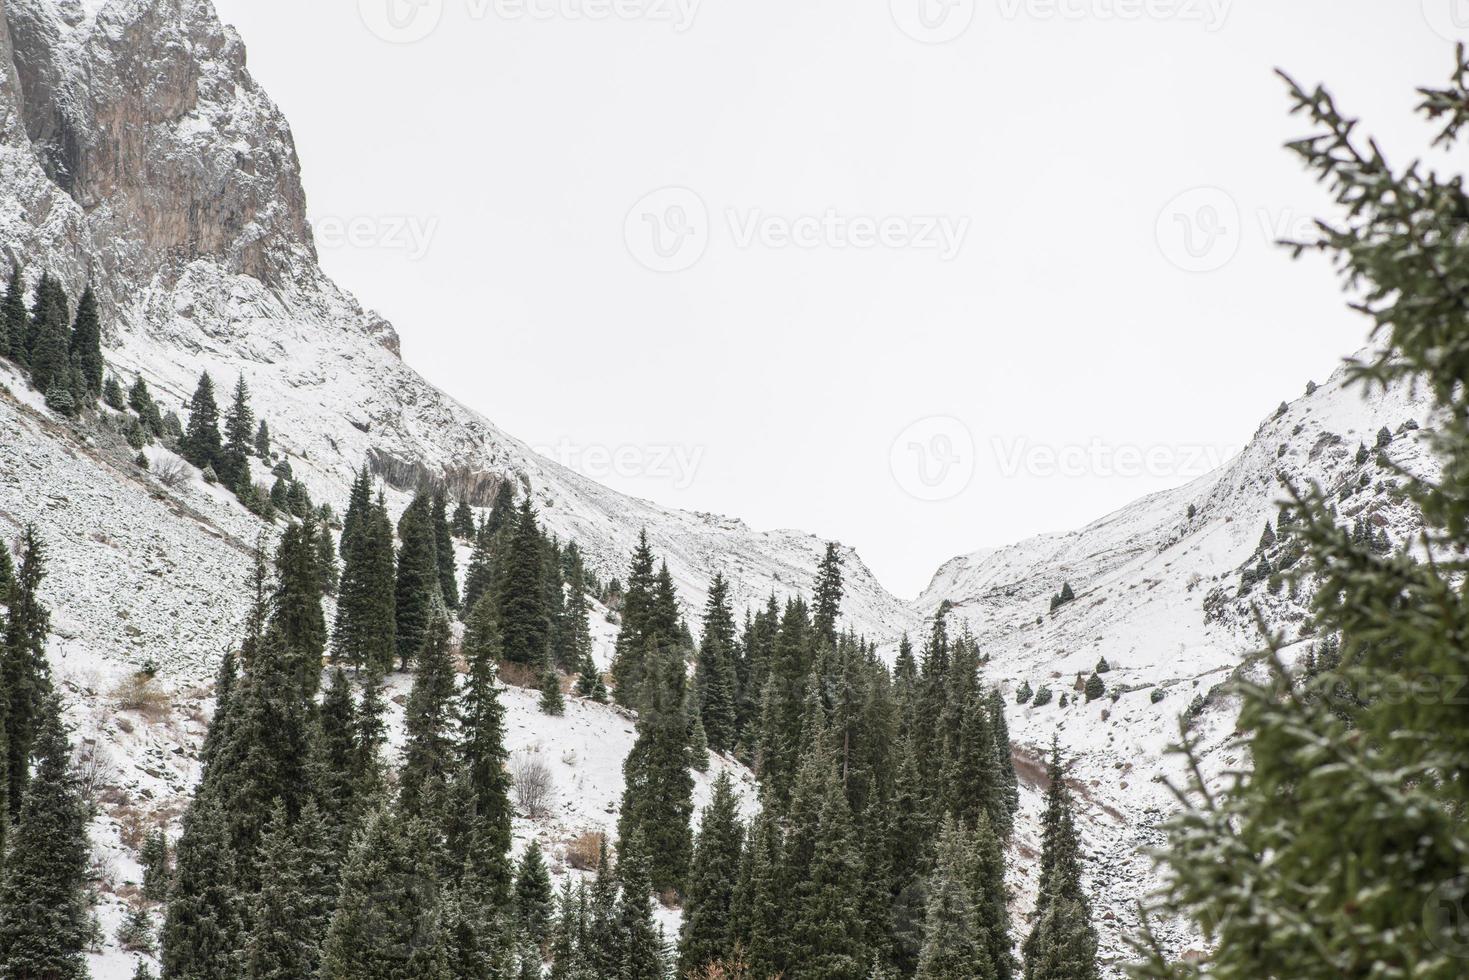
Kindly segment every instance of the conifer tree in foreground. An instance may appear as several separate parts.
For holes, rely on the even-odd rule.
[[[1442,465],[1443,478],[1432,483],[1399,471],[1426,522],[1420,543],[1436,560],[1426,563],[1404,553],[1382,554],[1337,523],[1324,487],[1292,487],[1292,535],[1307,545],[1306,573],[1317,583],[1312,620],[1319,635],[1339,642],[1340,656],[1311,676],[1293,675],[1278,654],[1285,638],[1269,638],[1269,681],[1235,684],[1251,760],[1221,794],[1191,782],[1164,856],[1171,890],[1163,912],[1193,917],[1213,944],[1205,964],[1174,965],[1154,943],[1135,975],[1154,979],[1206,975],[1228,980],[1275,976],[1316,980],[1396,976],[1455,977],[1464,975],[1466,891],[1464,814],[1469,806],[1469,716],[1462,704],[1462,678],[1469,675],[1469,605],[1461,584],[1469,529],[1469,389],[1469,258],[1461,233],[1469,205],[1461,173],[1441,174],[1416,162],[1395,170],[1324,89],[1289,84],[1295,111],[1309,117],[1315,132],[1290,147],[1330,190],[1342,214],[1337,221],[1320,223],[1318,239],[1295,247],[1325,252],[1340,269],[1357,309],[1371,318],[1376,342],[1367,362],[1349,364],[1349,381],[1360,387],[1415,383],[1438,403],[1431,444]],[[1469,61],[1461,44],[1449,86],[1421,91],[1420,111],[1439,128],[1435,145],[1455,149],[1469,122]],[[1402,697],[1404,690],[1439,691],[1442,695]],[[1194,760],[1196,746],[1186,738],[1183,751]]]
[[[666,980],[666,967],[662,945],[653,916],[650,894],[652,887],[647,868],[644,843],[640,837],[624,838],[620,851],[617,870],[622,887],[615,926],[623,949],[616,977],[620,980]]]
[[[517,869],[514,892],[516,917],[519,928],[537,948],[544,946],[548,939],[552,922],[553,900],[551,880],[538,843],[533,841],[527,846]]]
[[[550,623],[546,607],[544,586],[545,564],[542,553],[542,541],[535,513],[527,496],[515,514],[504,556],[497,571],[496,594],[504,660],[538,669],[548,665]]]
[[[392,669],[396,650],[396,589],[392,526],[382,497],[358,504],[355,484],[354,495],[344,521],[341,543],[343,566],[332,638],[333,657],[337,662],[385,673]],[[365,469],[358,478],[363,496],[371,494]]]
[[[440,792],[448,786],[456,763],[453,725],[456,690],[456,678],[450,650],[451,637],[448,621],[440,614],[434,616],[427,629],[418,656],[418,668],[405,710],[406,745],[400,779],[401,796],[405,813],[422,817],[429,794]]]
[[[727,959],[734,951],[735,939],[731,922],[745,830],[739,820],[738,805],[728,773],[722,771],[715,781],[711,800],[703,815],[689,878],[680,942],[678,967],[680,976],[686,976],[713,962]]]
[[[237,381],[230,407],[226,412],[223,437],[224,442],[216,469],[223,485],[233,488],[250,485],[250,468],[249,459],[252,449],[254,416],[249,404],[249,392],[242,375]]]
[[[512,814],[509,796],[511,784],[504,741],[504,712],[496,686],[495,665],[499,658],[499,639],[493,621],[475,621],[466,632],[463,651],[470,667],[459,703],[460,740],[457,747],[459,774],[465,785],[469,802],[467,841],[449,843],[465,854],[483,901],[492,909],[503,908],[509,900],[511,881],[510,857]]]
[[[684,675],[682,662],[660,663],[656,653],[649,652],[653,667],[644,678],[645,702],[637,723],[638,736],[624,763],[625,788],[618,830],[619,840],[625,843],[637,839],[646,850],[638,857],[639,869],[648,876],[654,889],[683,889],[692,851],[691,833],[693,779],[689,765],[687,726],[683,708]]]
[[[59,703],[53,698],[47,700],[35,745],[36,777],[28,782],[18,819],[10,835],[10,848],[0,885],[0,974],[8,978],[47,978],[51,980],[80,980],[88,974],[83,952],[88,934],[86,888],[88,850],[85,813],[70,766],[70,747],[62,727]]]
[[[405,670],[421,645],[436,604],[444,604],[440,589],[439,570],[430,496],[421,490],[399,518],[398,535],[400,540],[395,585],[395,641],[401,666]]]
[[[937,861],[928,894],[925,936],[916,974],[918,980],[993,980],[996,974],[983,937],[979,932],[979,923],[970,889],[970,860],[960,828],[951,818],[946,823],[938,845]]]

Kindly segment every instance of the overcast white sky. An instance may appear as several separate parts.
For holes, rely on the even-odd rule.
[[[757,528],[797,527],[853,544],[891,590],[912,597],[949,556],[1085,523],[1144,493],[1182,483],[1247,439],[1261,419],[1364,342],[1366,325],[1345,310],[1332,273],[1318,260],[1294,263],[1269,240],[1325,209],[1321,193],[1280,144],[1304,132],[1271,68],[1329,84],[1402,161],[1427,144],[1411,113],[1415,86],[1442,81],[1451,65],[1453,33],[1469,36],[1469,0],[450,0],[215,0],[248,43],[251,68],[292,120],[325,268],[398,327],[407,361],[514,434],[617,488],[667,504],[740,516]]]

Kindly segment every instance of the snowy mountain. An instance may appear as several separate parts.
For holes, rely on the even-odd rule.
[[[0,22],[0,244],[8,264],[23,260],[32,279],[44,268],[59,276],[73,298],[89,280],[102,294],[109,366],[125,380],[143,375],[165,408],[181,405],[205,369],[224,387],[242,375],[296,472],[318,500],[343,502],[352,471],[366,463],[393,488],[409,492],[423,476],[441,479],[476,504],[486,504],[506,479],[531,492],[545,524],[562,538],[574,538],[603,578],[623,573],[640,529],[667,560],[690,610],[698,610],[715,571],[730,580],[738,607],[808,589],[825,541],[795,531],[754,531],[735,519],[673,510],[615,493],[541,456],[426,382],[398,357],[397,332],[325,276],[317,264],[290,126],[250,76],[240,36],[220,23],[208,0],[2,0]],[[847,549],[848,613],[862,631],[884,638],[911,624],[910,611],[881,587],[856,554]]]
[[[952,559],[940,568],[915,605],[926,616],[947,600],[992,659],[986,671],[1010,696],[1010,734],[1033,774],[1054,733],[1077,764],[1102,928],[1114,951],[1119,948],[1117,927],[1135,922],[1132,906],[1156,877],[1142,849],[1162,843],[1154,827],[1175,803],[1163,780],[1183,785],[1183,765],[1166,750],[1179,741],[1178,717],[1202,699],[1190,729],[1202,739],[1206,773],[1213,775],[1246,762],[1235,735],[1236,707],[1213,690],[1239,670],[1257,671],[1262,639],[1253,614],[1257,606],[1271,630],[1294,642],[1310,640],[1306,593],[1292,597],[1284,584],[1276,591],[1270,575],[1292,561],[1289,536],[1262,548],[1267,522],[1274,528],[1287,480],[1303,487],[1314,481],[1333,496],[1341,521],[1362,523],[1397,546],[1411,540],[1421,525],[1415,511],[1395,493],[1390,463],[1424,475],[1434,470],[1418,432],[1430,422],[1427,397],[1402,385],[1386,391],[1347,386],[1343,368],[1262,423],[1245,449],[1224,466],[1180,488],[1148,496],[1073,532],[1046,535]],[[1105,658],[1107,696],[1085,704],[1078,686]],[[1024,683],[1049,686],[1055,698],[1045,706],[1015,705],[1014,693]],[[1051,600],[1068,583],[1077,597],[1052,612]],[[1376,447],[1383,428],[1392,438],[1379,455]],[[1063,693],[1073,700],[1067,708],[1058,706]]]
[[[397,333],[324,275],[316,260],[290,127],[248,72],[241,38],[219,22],[208,0],[0,0],[0,269],[24,261],[31,281],[48,268],[75,297],[89,280],[101,293],[109,370],[126,383],[142,375],[165,408],[177,410],[205,369],[224,387],[243,376],[293,470],[315,497],[341,507],[352,472],[365,463],[392,488],[395,510],[423,476],[439,479],[482,506],[506,480],[532,495],[544,523],[562,538],[574,538],[601,576],[620,575],[643,527],[695,614],[715,571],[731,580],[736,609],[809,588],[825,541],[794,531],[755,531],[734,519],[678,511],[616,493],[542,457],[426,382],[398,357]],[[1261,547],[1265,525],[1276,520],[1281,476],[1330,488],[1342,514],[1402,544],[1416,527],[1375,447],[1386,427],[1385,459],[1409,467],[1429,467],[1415,429],[1429,424],[1425,399],[1403,387],[1365,397],[1338,373],[1264,422],[1238,458],[1184,487],[1150,496],[1080,529],[962,556],[945,564],[915,604],[897,601],[847,548],[845,616],[856,629],[884,642],[922,626],[944,600],[983,643],[989,677],[1007,693],[1023,797],[1011,872],[1023,913],[1033,889],[1043,752],[1054,733],[1075,759],[1098,917],[1108,955],[1120,958],[1134,903],[1156,880],[1143,848],[1162,842],[1155,826],[1173,804],[1162,780],[1181,774],[1165,751],[1187,709],[1212,773],[1242,763],[1231,704],[1212,691],[1237,670],[1257,667],[1253,606],[1293,639],[1310,640],[1304,598],[1275,588],[1270,576],[1290,558],[1289,535]],[[121,436],[58,419],[19,375],[0,365],[0,540],[34,522],[51,550],[45,603],[54,611],[50,655],[84,747],[105,761],[107,796],[95,825],[94,874],[112,897],[103,912],[109,935],[137,873],[131,839],[143,815],[176,819],[198,770],[193,754],[208,722],[212,670],[241,623],[249,551],[266,526],[194,472],[173,486],[158,477],[172,454],[150,446],[151,473],[139,469]],[[519,837],[540,836],[551,850],[579,831],[612,825],[632,725],[615,710],[574,701],[565,719],[541,717],[527,692],[509,694],[512,747],[549,756],[561,794],[551,818],[517,823]],[[125,683],[141,666],[157,667],[162,703],[135,703]],[[1106,658],[1106,696],[1084,704],[1073,685]],[[113,952],[94,960],[97,977],[131,976],[130,960]],[[1022,683],[1053,690],[1049,705],[1013,704]],[[597,658],[606,663],[615,626],[595,615]],[[1052,611],[1049,600],[1067,583],[1077,599]]]

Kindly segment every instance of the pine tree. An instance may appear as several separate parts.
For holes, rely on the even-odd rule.
[[[836,640],[836,625],[840,615],[840,605],[843,594],[842,561],[834,543],[828,543],[818,570],[813,596],[813,628],[818,638],[834,644]]]
[[[1101,697],[1105,694],[1105,684],[1097,673],[1094,672],[1087,680],[1084,688],[1085,700],[1089,703]]]
[[[239,975],[235,951],[242,936],[242,902],[234,886],[234,853],[230,843],[224,816],[215,798],[203,793],[197,795],[185,816],[177,853],[177,871],[171,889],[162,935],[162,975],[165,980],[211,980]]]
[[[781,855],[784,850],[779,818],[768,802],[755,818],[750,831],[748,845],[744,850],[732,910],[731,930],[736,945],[742,949],[753,974],[760,977],[776,975],[783,972],[789,953],[787,908],[789,893],[781,865]]]
[[[442,604],[436,547],[430,497],[421,491],[399,517],[398,532],[400,541],[395,588],[395,637],[400,663],[405,670],[421,645],[436,602]]]
[[[497,599],[504,660],[541,669],[548,664],[550,623],[545,606],[544,563],[542,555],[542,541],[535,514],[527,497],[516,514],[502,565],[498,571]]]
[[[215,467],[220,479],[227,486],[234,487],[250,480],[250,467],[249,460],[252,450],[254,416],[249,404],[249,392],[242,375],[237,381],[231,404],[225,415],[223,436],[224,443]]]
[[[695,671],[700,719],[710,748],[717,752],[731,752],[737,738],[736,679],[733,644],[734,628],[728,604],[728,587],[721,575],[716,574],[706,605],[704,632]]]
[[[149,911],[143,904],[129,907],[115,934],[119,946],[124,950],[151,955],[157,951],[153,935],[153,920]]]
[[[538,843],[533,840],[527,847],[518,866],[514,890],[514,902],[518,927],[538,948],[544,946],[549,937],[552,922],[553,898],[550,876]]]
[[[263,461],[267,461],[272,455],[270,430],[266,420],[262,418],[259,422],[252,441],[252,447],[256,455]]]
[[[792,953],[800,975],[831,980],[863,980],[869,955],[862,941],[862,928],[857,901],[860,891],[862,870],[849,808],[829,754],[817,743],[804,762],[791,807],[785,871],[796,896],[796,910],[792,927]]]
[[[252,980],[292,980],[315,976],[320,957],[320,945],[330,920],[328,894],[321,887],[326,870],[312,860],[313,848],[320,848],[325,829],[315,804],[306,804],[299,827],[293,827],[283,806],[276,806],[261,845],[260,864],[269,869],[260,892],[250,899],[250,927],[242,952],[244,976]]]
[[[562,716],[565,712],[565,702],[561,687],[560,678],[555,669],[548,667],[543,673],[540,687],[541,693],[539,708],[542,713],[551,716]]]
[[[1191,781],[1180,795],[1191,804],[1172,824],[1166,857],[1170,896],[1164,912],[1189,915],[1209,940],[1207,961],[1187,967],[1192,974],[1235,980],[1246,977],[1460,976],[1464,966],[1464,814],[1469,795],[1461,761],[1469,757],[1469,726],[1461,698],[1436,685],[1443,679],[1469,676],[1462,552],[1469,535],[1469,495],[1462,475],[1469,460],[1468,321],[1461,299],[1469,285],[1458,228],[1468,205],[1461,174],[1411,164],[1394,169],[1323,86],[1304,87],[1290,81],[1293,109],[1309,118],[1314,132],[1289,146],[1331,191],[1341,216],[1320,223],[1318,236],[1295,249],[1326,252],[1341,271],[1354,308],[1372,318],[1375,346],[1362,363],[1348,367],[1349,382],[1374,393],[1379,384],[1428,392],[1436,402],[1433,444],[1444,479],[1430,482],[1407,477],[1406,489],[1423,513],[1422,549],[1433,561],[1379,553],[1341,527],[1323,487],[1293,487],[1293,536],[1307,547],[1304,581],[1316,587],[1310,618],[1317,634],[1339,638],[1339,649],[1312,675],[1286,667],[1280,654],[1285,637],[1267,637],[1267,679],[1231,684],[1242,705],[1238,723],[1250,760],[1222,794]],[[1469,117],[1469,62],[1461,45],[1450,85],[1421,90],[1420,110],[1440,131],[1435,143],[1454,152]],[[1184,973],[1156,952],[1136,975],[1173,978]],[[1427,678],[1444,696],[1400,697]],[[1186,737],[1184,752],[1197,765],[1197,746]]]
[[[451,531],[455,537],[467,541],[473,538],[475,530],[473,514],[468,502],[461,496],[459,499],[450,522]]]
[[[587,933],[584,956],[596,977],[616,976],[621,966],[624,944],[617,927],[617,908],[618,884],[611,865],[606,837],[602,836],[599,843],[599,858],[594,880],[590,889]]]
[[[269,629],[278,634],[290,665],[306,698],[314,696],[319,687],[327,633],[321,598],[322,575],[319,565],[318,536],[326,532],[318,526],[314,515],[308,514],[301,523],[288,526],[282,535],[276,553],[276,583]]]
[[[78,305],[76,317],[70,333],[70,354],[76,359],[81,377],[81,389],[87,404],[94,404],[102,391],[105,365],[101,349],[101,328],[97,300],[92,288],[89,284],[84,290]]]
[[[455,609],[459,606],[455,553],[447,512],[447,499],[443,487],[435,488],[431,501],[431,506],[437,568],[441,595],[448,609]]]
[[[651,611],[653,599],[655,561],[644,530],[640,534],[639,543],[632,558],[627,585],[622,604],[620,625],[612,667],[614,682],[614,695],[618,703],[626,707],[637,708],[640,700],[640,690],[648,647]]]
[[[384,672],[391,670],[396,649],[396,589],[392,526],[380,494],[377,500],[356,511],[350,506],[344,524],[341,549],[344,562],[333,632],[333,657],[339,662]]]
[[[665,980],[666,974],[662,944],[654,921],[650,896],[652,886],[649,875],[644,843],[639,837],[624,838],[619,856],[618,873],[622,886],[616,925],[622,945],[622,952],[618,980]]]
[[[38,597],[45,574],[45,549],[33,526],[28,525],[22,535],[19,560],[9,598],[0,675],[5,702],[3,706],[4,740],[8,776],[5,794],[13,821],[20,817],[30,772],[30,757],[52,691],[45,645],[49,629],[49,613]]]
[[[314,720],[311,748],[310,768],[313,785],[312,796],[325,816],[328,836],[339,858],[344,858],[364,805],[358,794],[359,735],[360,728],[351,685],[344,671],[339,668],[331,671],[330,680]]]
[[[1038,880],[1035,925],[1023,944],[1025,980],[1097,980],[1100,974],[1096,960],[1097,938],[1091,923],[1090,908],[1082,887],[1080,845],[1073,818],[1070,795],[1058,745],[1053,742],[1051,759],[1048,767],[1048,786],[1042,828],[1042,854]]]
[[[725,959],[733,953],[735,940],[732,923],[735,889],[740,869],[744,830],[739,820],[738,804],[728,772],[721,771],[714,783],[711,801],[704,811],[690,872],[680,940],[678,970],[680,977],[691,974],[712,962]]]
[[[974,898],[970,886],[970,855],[965,846],[960,828],[951,818],[946,822],[938,844],[936,866],[929,885],[926,912],[925,937],[916,974],[918,980],[992,980],[996,976],[983,935],[979,933]]]
[[[130,388],[128,395],[128,405],[137,415],[141,423],[153,436],[161,438],[165,435],[165,427],[158,408],[152,397],[147,385],[140,375]]]
[[[454,772],[456,756],[453,726],[455,710],[456,678],[450,650],[451,636],[448,621],[440,613],[430,621],[418,657],[418,668],[405,710],[406,747],[399,781],[405,814],[423,817],[428,795],[446,788]]]
[[[692,813],[693,784],[687,742],[687,726],[683,708],[683,670],[681,662],[660,663],[658,654],[650,652],[653,668],[645,679],[645,706],[638,719],[638,736],[624,763],[625,786],[618,831],[621,842],[639,840],[647,850],[641,860],[654,888],[681,890],[686,879],[692,848],[689,824]]]
[[[471,868],[484,903],[491,909],[503,909],[509,897],[511,877],[509,858],[512,812],[509,796],[511,784],[504,741],[504,711],[496,688],[495,665],[499,656],[499,635],[491,623],[476,623],[466,634],[463,651],[470,667],[459,705],[460,740],[457,748],[460,778],[464,781],[469,801],[469,839],[459,844],[456,849],[468,855],[467,865]]]
[[[26,347],[27,321],[25,302],[25,288],[21,267],[18,262],[12,267],[3,302],[0,302],[0,354],[23,367],[28,364]]]
[[[140,850],[139,861],[143,869],[142,894],[145,899],[152,902],[167,902],[169,885],[172,875],[169,841],[165,831],[160,828],[152,831],[147,835]]]
[[[53,698],[46,702],[35,743],[36,777],[27,783],[18,819],[10,834],[10,847],[0,884],[0,975],[19,978],[84,978],[89,974],[83,953],[88,932],[86,891],[88,851],[85,810],[80,800],[70,762],[70,747],[61,724],[59,703]]]
[[[53,389],[69,391],[70,351],[70,317],[66,296],[59,283],[44,272],[36,293],[29,327],[27,360],[30,366],[32,383],[37,391],[48,392]]]
[[[387,810],[378,814],[369,824],[344,873],[339,901],[324,943],[320,980],[450,980],[443,924],[442,892],[434,876],[425,870],[434,865],[430,837],[424,822]]]
[[[201,376],[189,405],[189,418],[179,445],[179,451],[187,461],[199,468],[213,467],[217,474],[222,461],[222,440],[219,428],[218,412],[212,380],[206,371]]]
[[[467,567],[462,594],[462,611],[467,614],[473,611],[483,596],[495,594],[495,566],[494,557],[495,535],[491,532],[487,521],[483,521],[475,531],[470,559]]]

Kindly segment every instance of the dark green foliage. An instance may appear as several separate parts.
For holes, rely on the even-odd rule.
[[[503,560],[497,570],[496,593],[504,660],[541,669],[549,663],[550,620],[547,612],[544,579],[546,568],[542,553],[542,538],[528,496],[514,515]]]
[[[380,494],[375,502],[349,507],[344,522],[341,545],[343,565],[333,636],[333,655],[338,661],[383,672],[391,669],[396,648],[396,583],[392,527],[383,498]],[[359,480],[364,495],[371,491],[364,470]]]
[[[76,414],[79,407],[70,389],[64,386],[60,380],[52,382],[51,386],[45,391],[45,402],[48,408],[61,415],[70,417]]]
[[[470,559],[466,572],[462,594],[462,610],[467,613],[473,611],[481,598],[487,594],[494,596],[496,592],[494,555],[496,536],[489,528],[488,522],[482,522],[475,531]]]
[[[666,972],[662,942],[653,917],[650,894],[652,884],[648,869],[645,846],[639,837],[624,838],[619,854],[618,873],[622,886],[621,900],[618,905],[615,926],[621,946],[621,954],[616,975],[620,980],[665,980]]]
[[[1061,592],[1051,598],[1050,608],[1053,612],[1062,606],[1075,600],[1076,597],[1069,583],[1064,583]]]
[[[429,830],[422,821],[386,810],[372,819],[343,875],[340,897],[322,951],[320,980],[450,980],[447,949],[443,927],[443,894],[432,872],[434,861]]]
[[[722,575],[716,574],[706,603],[704,631],[695,673],[700,719],[710,749],[724,754],[734,749],[737,735],[735,645],[733,617],[729,607],[728,587]],[[837,569],[836,598],[840,598],[839,568]]]
[[[20,265],[17,263],[11,270],[3,300],[0,304],[0,355],[5,357],[22,366],[27,365],[27,338],[28,328],[25,304],[25,288]]]
[[[35,389],[48,394],[53,390],[64,390],[70,393],[71,386],[70,331],[70,315],[66,296],[60,284],[44,272],[37,289],[28,326],[27,345],[27,362],[30,367],[32,384]]]
[[[420,492],[401,515],[398,524],[399,548],[395,587],[395,641],[400,662],[405,669],[421,645],[435,605],[443,605],[430,495]]]
[[[687,743],[688,732],[684,709],[684,669],[681,661],[664,661],[652,650],[648,655],[651,668],[644,677],[644,706],[638,720],[638,737],[624,764],[625,787],[618,830],[620,841],[640,840],[647,851],[640,860],[654,889],[683,889],[693,848],[690,828],[693,784]]]
[[[152,902],[167,902],[172,871],[170,849],[167,836],[163,829],[155,829],[146,836],[139,853],[139,861],[143,868],[142,894],[145,899]]]
[[[252,440],[252,447],[256,455],[263,461],[268,460],[271,454],[271,435],[266,419],[260,419],[255,434]]]
[[[153,919],[145,905],[130,906],[116,932],[115,937],[120,947],[127,951],[153,955],[156,951],[156,943],[153,933]]]
[[[401,796],[405,813],[422,817],[429,797],[445,790],[454,770],[456,757],[453,726],[455,711],[456,680],[450,647],[451,639],[448,620],[441,614],[433,617],[428,626],[418,656],[418,668],[405,710],[406,745],[400,779]]]
[[[459,604],[459,594],[455,564],[455,555],[450,527],[447,515],[447,500],[443,488],[437,488],[431,497],[431,510],[435,547],[435,555],[441,596],[448,609],[456,609]]]
[[[835,644],[837,622],[840,615],[840,605],[843,594],[842,561],[834,543],[828,543],[818,570],[812,600],[813,628],[818,638]]]
[[[219,419],[213,383],[207,372],[202,374],[189,405],[189,418],[179,445],[179,451],[186,460],[202,470],[211,466],[217,474],[222,457],[223,443],[219,428]]]
[[[1034,691],[1028,681],[1023,681],[1016,693],[1016,703],[1022,705],[1029,703],[1034,696]]]
[[[211,980],[239,976],[235,951],[241,938],[243,905],[234,885],[235,859],[223,814],[217,802],[206,794],[195,798],[184,819],[183,832],[178,845],[176,877],[172,887],[162,933],[162,975],[165,980]]]
[[[493,622],[474,622],[466,633],[463,650],[470,669],[459,705],[460,740],[457,747],[459,773],[469,801],[467,838],[456,849],[468,855],[467,863],[472,870],[483,901],[491,908],[502,908],[508,899],[510,884],[511,807],[509,797],[511,784],[504,741],[504,713],[495,684],[495,665],[499,657],[499,637]],[[491,607],[487,599],[480,604],[486,610]]]
[[[35,739],[36,777],[27,783],[18,818],[9,835],[9,849],[0,885],[0,975],[18,978],[85,978],[88,974],[83,953],[88,934],[86,889],[88,852],[85,813],[70,766],[70,747],[61,725],[59,702],[47,699]]]
[[[514,906],[519,929],[539,948],[548,941],[552,921],[553,897],[549,872],[546,866],[538,842],[532,841],[527,847],[517,868],[514,890]]]
[[[80,377],[80,391],[86,404],[94,404],[102,392],[105,365],[101,349],[101,327],[97,299],[89,284],[83,291],[69,338],[69,352],[77,366]]]
[[[612,668],[614,695],[620,705],[636,708],[639,704],[640,688],[645,667],[644,662],[649,646],[649,634],[653,600],[655,560],[643,530],[631,562],[627,587],[622,602],[621,621]]]
[[[793,801],[791,834],[787,842],[786,873],[791,876],[796,900],[795,920],[792,925],[792,952],[800,966],[800,975],[827,980],[862,980],[868,960],[856,898],[861,892],[862,865],[855,844],[855,833],[848,805],[833,767],[824,753],[818,753],[807,762],[824,772],[813,834],[798,822],[804,817],[809,821],[810,810],[803,810]],[[809,858],[801,850],[809,846],[811,850]]]
[[[51,617],[39,597],[46,566],[45,549],[33,527],[27,526],[22,535],[19,558],[9,596],[0,678],[4,686],[4,741],[8,776],[6,794],[12,819],[19,819],[30,772],[30,759],[51,693],[49,665],[44,651]]]
[[[1024,980],[1097,980],[1100,972],[1096,961],[1097,937],[1091,922],[1090,905],[1082,889],[1080,843],[1074,824],[1070,794],[1058,747],[1054,743],[1047,776],[1049,782],[1042,828],[1042,852],[1037,891],[1038,896],[1033,930],[1024,942]]]
[[[732,924],[736,885],[740,870],[744,831],[739,819],[738,805],[728,773],[722,771],[715,781],[711,801],[703,814],[688,883],[679,950],[679,976],[687,975],[711,962],[726,959],[734,952],[735,938]]]
[[[997,975],[990,959],[986,938],[980,927],[980,921],[971,884],[973,859],[958,825],[951,820],[946,823],[938,844],[936,866],[928,889],[923,944],[916,975],[919,980],[992,980]]]
[[[1089,703],[1101,697],[1105,694],[1105,684],[1098,673],[1094,672],[1087,680],[1084,688],[1085,700]]]
[[[140,375],[130,388],[128,395],[128,405],[137,415],[140,422],[155,436],[160,438],[165,435],[165,427],[157,406],[153,399],[145,381]]]
[[[267,870],[261,890],[250,900],[250,927],[241,954],[247,980],[295,980],[315,976],[320,957],[320,945],[330,919],[332,894],[325,886],[330,882],[319,858],[326,829],[314,804],[305,806],[298,826],[292,826],[282,805],[276,807],[262,841],[259,862]]]
[[[547,667],[543,674],[540,689],[542,694],[538,705],[542,713],[553,716],[562,716],[565,711],[565,702],[561,687],[560,677],[555,669]]]
[[[472,511],[466,500],[462,496],[458,501],[450,522],[450,529],[455,537],[467,541],[473,538],[475,531],[475,525]]]
[[[1423,515],[1422,544],[1433,562],[1379,552],[1338,523],[1323,487],[1291,487],[1298,516],[1292,531],[1308,548],[1300,581],[1315,588],[1311,614],[1315,631],[1338,641],[1319,650],[1317,663],[1292,672],[1279,654],[1287,638],[1268,636],[1267,680],[1233,682],[1229,692],[1243,701],[1238,725],[1251,757],[1225,789],[1202,795],[1191,781],[1165,853],[1171,890],[1164,912],[1192,917],[1210,942],[1207,962],[1174,967],[1156,949],[1136,974],[1149,977],[1292,978],[1457,977],[1464,974],[1465,850],[1464,814],[1469,801],[1469,717],[1462,699],[1462,678],[1469,675],[1469,615],[1462,583],[1464,545],[1469,542],[1469,317],[1463,300],[1469,281],[1461,228],[1469,206],[1461,172],[1442,174],[1417,162],[1395,170],[1323,88],[1289,84],[1295,110],[1309,118],[1314,133],[1290,145],[1333,194],[1340,216],[1315,226],[1316,238],[1296,247],[1325,253],[1341,271],[1354,308],[1372,318],[1374,343],[1365,362],[1348,366],[1348,381],[1370,392],[1389,382],[1432,393],[1437,421],[1429,441],[1444,474],[1431,483],[1409,477],[1406,490]],[[1469,116],[1469,65],[1462,45],[1448,87],[1421,89],[1420,110],[1440,129],[1436,144],[1454,152]],[[1462,155],[1434,154],[1434,164],[1462,165]],[[1196,746],[1186,737],[1184,751],[1196,760]]]
[[[329,683],[316,714],[311,746],[310,772],[313,785],[313,796],[324,818],[327,833],[338,857],[343,858],[368,801],[361,799],[359,793],[360,725],[350,683],[344,671],[339,668],[331,672]]]
[[[289,668],[294,674],[306,699],[313,697],[319,687],[326,640],[326,626],[322,603],[322,580],[318,536],[327,532],[318,525],[314,515],[308,514],[301,523],[289,525],[281,536],[275,559],[276,579],[269,630],[278,634]]]
[[[242,375],[237,381],[230,407],[226,413],[224,423],[223,446],[215,464],[215,468],[222,482],[231,487],[236,487],[250,480],[249,458],[252,451],[254,416],[249,403],[249,392]]]

